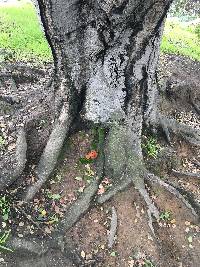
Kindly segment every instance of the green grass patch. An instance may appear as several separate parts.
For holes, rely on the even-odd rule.
[[[26,61],[53,61],[51,51],[40,27],[38,19],[33,5],[22,0],[16,5],[0,5],[0,60],[4,59]],[[188,24],[173,19],[167,19],[161,46],[161,50],[163,53],[183,55],[196,60],[200,60],[199,30],[192,26],[188,26]],[[2,56],[2,51],[4,51]]]
[[[199,46],[200,41],[199,36],[197,30],[197,26],[192,26],[187,23],[181,22],[177,20],[168,19],[166,22],[165,26],[164,33],[161,45],[161,51],[164,53],[182,55],[189,57],[196,60],[200,61],[200,44]]]
[[[8,59],[12,61],[16,60],[33,61],[52,61],[52,56],[51,51],[40,27],[38,19],[34,7],[31,3],[26,3],[22,1],[21,4],[10,6],[12,5],[0,5],[0,38],[1,60]]]

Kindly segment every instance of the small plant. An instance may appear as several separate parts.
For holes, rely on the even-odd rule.
[[[0,198],[0,208],[2,219],[5,221],[7,221],[9,217],[10,211],[10,204],[8,200],[7,200],[5,196],[4,196]]]
[[[160,149],[160,145],[158,144],[157,143],[156,139],[152,137],[150,137],[146,140],[145,144],[142,144],[142,146],[145,152],[149,157],[153,157],[154,159],[157,158],[158,153]]]
[[[53,214],[53,215],[49,217],[48,225],[49,224],[55,224],[59,222],[59,219],[57,215],[55,214]]]
[[[52,201],[59,200],[60,200],[61,196],[60,194],[54,194],[49,191],[47,191],[47,196],[48,198],[54,200]]]
[[[155,266],[151,261],[146,259],[143,265],[143,267],[155,267]]]
[[[160,219],[164,221],[170,221],[171,219],[171,215],[172,215],[170,211],[165,211],[160,214]]]
[[[14,252],[13,251],[13,250],[9,248],[6,246],[5,246],[10,234],[10,230],[8,231],[6,231],[0,238],[0,249],[4,251]]]
[[[5,141],[3,137],[1,135],[0,138],[0,148],[4,146],[5,145]]]
[[[152,262],[152,261],[148,259],[146,254],[144,253],[140,253],[139,251],[138,255],[136,254],[135,256],[131,256],[129,257],[130,259],[128,263],[129,263],[129,267],[156,267]]]

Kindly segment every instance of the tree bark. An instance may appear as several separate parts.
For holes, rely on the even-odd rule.
[[[162,24],[165,17],[171,1],[162,0],[158,1],[147,0],[139,1],[131,1],[123,0],[115,1],[108,0],[104,1],[98,0],[79,1],[75,0],[66,1],[62,0],[40,0],[39,3],[41,18],[44,25],[45,32],[53,53],[57,80],[62,80],[66,79],[68,86],[64,86],[65,94],[71,94],[74,106],[84,119],[97,123],[112,123],[113,120],[129,119],[137,113],[139,117],[145,114],[146,118],[152,111],[156,96],[156,66],[159,54],[159,48],[162,29]]]

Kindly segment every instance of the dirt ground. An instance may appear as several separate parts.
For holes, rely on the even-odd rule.
[[[53,108],[50,104],[55,92],[49,90],[45,85],[51,77],[52,66],[35,67],[22,63],[10,64],[1,67],[0,74],[0,157],[4,160],[0,162],[0,167],[11,164],[10,159],[14,153],[16,138],[16,128],[25,122],[28,135],[28,159],[30,163],[21,177],[11,188],[1,193],[0,206],[4,195],[10,208],[7,220],[3,219],[1,210],[0,226],[2,235],[5,231],[11,230],[10,236],[14,234],[21,238],[34,236],[45,237],[52,233],[63,216],[66,209],[79,196],[95,174],[94,164],[84,164],[82,160],[92,148],[93,130],[82,130],[72,135],[66,141],[57,167],[50,180],[30,204],[22,208],[20,199],[27,185],[34,183],[35,179],[33,172],[51,130],[53,122]],[[200,228],[197,220],[185,206],[182,202],[161,188],[157,187],[151,187],[147,185],[152,198],[161,211],[161,220],[154,223],[155,237],[149,229],[147,213],[144,202],[137,191],[132,187],[118,194],[114,198],[103,205],[94,205],[88,213],[66,234],[75,245],[76,249],[82,258],[85,266],[122,267],[200,267]],[[160,89],[163,100],[161,104],[162,112],[178,120],[198,128],[200,120],[196,107],[200,98],[200,63],[182,57],[172,56],[162,56],[160,66]],[[164,180],[180,188],[185,195],[192,201],[196,201],[198,210],[200,203],[199,179],[194,178],[178,177],[173,174],[172,170],[200,173],[200,156],[198,147],[192,146],[184,141],[181,137],[172,136],[172,145],[167,144],[161,131],[157,139],[159,147],[156,159],[145,154],[145,162],[149,169],[158,175]],[[0,266],[16,267],[33,266],[73,266],[71,262],[51,254],[46,255],[49,261],[34,258],[28,259],[23,255],[18,256],[14,253],[1,250],[0,255]],[[117,214],[117,230],[113,247],[108,249],[108,236],[110,228],[113,206]],[[112,185],[109,177],[105,177],[97,194],[101,194]],[[144,142],[149,137],[148,133],[144,133]]]

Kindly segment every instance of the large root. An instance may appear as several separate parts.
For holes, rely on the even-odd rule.
[[[111,189],[102,195],[98,196],[96,200],[97,203],[102,204],[104,203],[114,196],[119,192],[125,190],[131,183],[132,182],[130,178],[128,179],[127,177],[123,177],[120,182],[119,180],[118,183],[114,185]]]
[[[163,187],[172,194],[181,200],[185,205],[192,213],[193,215],[198,216],[198,215],[192,206],[184,197],[176,188],[169,184],[163,181],[158,177],[153,174],[149,174],[145,177],[151,182],[156,183],[160,185],[162,187]]]
[[[38,166],[36,170],[36,174],[38,179],[36,183],[28,188],[24,198],[25,201],[29,201],[32,200],[35,195],[46,181],[54,169],[56,165],[58,157],[63,145],[67,132],[68,132],[71,121],[69,113],[69,105],[64,105],[57,123],[50,136],[46,146],[39,162]]]
[[[177,177],[189,178],[193,178],[200,179],[200,173],[195,173],[185,172],[181,172],[174,170],[172,170],[172,174]]]
[[[162,128],[164,132],[169,143],[171,142],[170,133],[170,131],[174,133],[175,134],[179,134],[189,142],[195,145],[200,145],[200,130],[194,128],[185,124],[177,122],[176,120],[167,118],[165,116],[159,115],[159,121],[158,123]]]
[[[24,239],[14,237],[9,240],[8,240],[6,245],[13,251],[12,256],[15,255],[15,257],[19,258],[19,259],[21,263],[22,260],[22,265],[19,265],[24,267],[23,262],[27,262],[32,258],[34,262],[39,262],[38,266],[48,266],[49,258],[48,259],[49,255],[48,252],[53,250],[55,251],[59,251],[69,263],[71,263],[70,266],[83,266],[81,257],[79,256],[80,254],[77,250],[73,244],[72,240],[68,238],[63,238],[62,241],[62,245],[59,238],[45,239],[32,238],[27,239],[23,238]],[[47,263],[44,265],[42,263],[45,258],[47,259],[43,262]],[[31,265],[29,264],[26,263],[26,267]],[[60,260],[59,257],[58,260]]]
[[[90,208],[94,198],[97,192],[101,177],[99,178],[97,177],[84,191],[80,197],[67,209],[63,218],[59,224],[57,228],[57,231],[60,233],[68,231],[88,210]]]
[[[27,146],[25,132],[23,128],[20,128],[18,134],[16,145],[15,159],[13,161],[13,166],[9,166],[9,168],[8,170],[4,170],[0,175],[0,190],[2,190],[9,186],[20,176],[23,171],[25,167],[26,161],[26,156]]]

